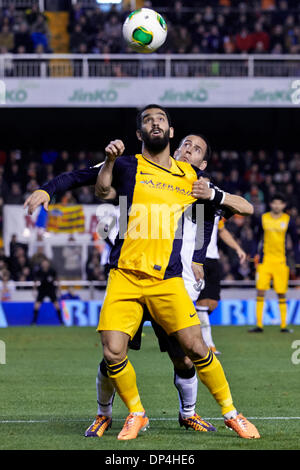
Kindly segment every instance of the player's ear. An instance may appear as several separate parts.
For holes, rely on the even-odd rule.
[[[172,138],[174,137],[174,128],[172,127],[170,127],[170,130],[169,137]]]
[[[200,170],[204,171],[206,169],[207,165],[207,161],[205,160],[203,160],[200,165],[199,168]]]
[[[139,129],[137,130],[136,131],[136,135],[138,140],[141,141],[142,141],[141,132]]]

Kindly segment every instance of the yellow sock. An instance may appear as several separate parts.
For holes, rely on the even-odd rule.
[[[210,349],[208,353],[203,359],[197,360],[193,362],[197,371],[199,377],[202,383],[207,387],[218,403],[221,407],[222,413],[223,415],[235,409],[232,398],[229,386],[225,376],[224,371],[221,364],[215,355],[214,355]]]
[[[286,298],[279,298],[279,306],[281,321],[281,329],[286,328],[287,311],[287,307]]]
[[[257,296],[256,301],[256,323],[258,327],[263,328],[263,315],[264,301],[264,297]]]
[[[133,367],[129,361],[127,356],[124,360],[117,364],[110,365],[106,364],[108,375],[112,382],[120,397],[127,407],[130,413],[135,412],[144,412],[144,409],[142,405],[137,387],[136,380],[136,375]]]

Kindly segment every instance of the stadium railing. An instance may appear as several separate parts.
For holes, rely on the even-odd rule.
[[[300,54],[269,55],[265,54],[258,55],[254,54],[153,54],[149,56],[142,54],[16,54],[8,53],[0,55],[0,77],[12,78],[17,77],[27,78],[76,77],[88,78],[99,77],[114,77],[118,78],[127,77],[208,77],[300,77]]]

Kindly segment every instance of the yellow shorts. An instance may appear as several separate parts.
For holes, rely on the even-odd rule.
[[[273,280],[273,288],[277,294],[285,294],[288,288],[289,272],[289,267],[285,263],[281,263],[263,262],[257,266],[256,277],[256,290],[267,290],[270,288],[271,280]]]
[[[167,334],[171,334],[181,329],[200,324],[194,305],[184,285],[183,279],[178,277],[162,280],[140,273],[119,269],[111,269],[109,277],[106,292],[100,315],[97,331],[106,330],[122,331],[126,333],[132,338],[135,334],[142,320],[144,305],[146,305],[153,319],[165,330]]]

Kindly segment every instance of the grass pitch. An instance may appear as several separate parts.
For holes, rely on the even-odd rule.
[[[178,427],[178,403],[177,392],[173,384],[173,369],[167,354],[160,353],[151,327],[145,327],[142,348],[140,352],[130,351],[129,356],[136,370],[140,394],[150,421],[150,429],[133,441],[119,442],[117,437],[128,411],[117,396],[114,405],[113,426],[101,439],[84,437],[84,432],[96,414],[96,401],[95,380],[98,364],[102,356],[99,337],[94,328],[40,327],[9,328],[0,330],[0,339],[6,344],[6,364],[0,365],[0,450],[15,450],[213,450],[283,450],[300,449],[300,403],[299,398],[300,376],[300,364],[292,364],[292,354],[296,351],[292,347],[293,342],[300,339],[300,326],[294,327],[294,334],[281,334],[277,326],[266,327],[264,334],[249,334],[246,327],[217,327],[212,328],[217,347],[223,352],[220,358],[226,373],[237,409],[254,422],[262,436],[260,440],[243,440],[224,426],[219,407],[204,386],[199,382],[197,412],[210,420],[217,428],[217,433],[202,433]]]

